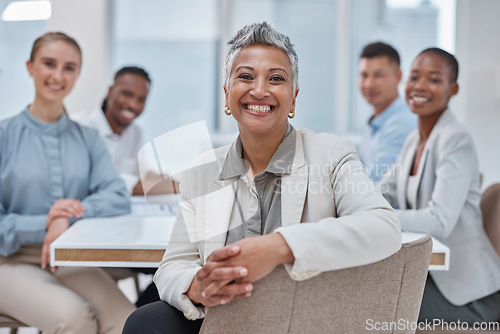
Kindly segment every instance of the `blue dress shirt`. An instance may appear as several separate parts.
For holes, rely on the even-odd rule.
[[[417,124],[417,120],[416,115],[411,112],[403,99],[397,97],[383,112],[375,117],[370,119],[367,126],[364,131],[362,141],[358,148],[359,157],[364,164],[370,177],[374,183],[379,181],[395,161],[409,133],[415,129]]]
[[[0,122],[0,255],[8,256],[16,252],[22,245],[42,243],[46,234],[45,225],[48,212],[54,202],[62,198],[77,199],[81,200],[85,210],[83,218],[100,217],[130,213],[130,202],[124,182],[118,177],[104,143],[96,130],[82,126],[72,121],[64,114],[55,123],[46,123],[35,119],[26,109],[16,116]],[[72,224],[76,219],[69,219]]]

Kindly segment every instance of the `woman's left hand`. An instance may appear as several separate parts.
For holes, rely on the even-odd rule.
[[[211,253],[207,259],[207,263],[203,266],[204,270],[199,272],[197,275],[199,279],[204,279],[203,274],[210,273],[213,269],[221,267],[246,267],[249,273],[243,278],[236,280],[236,282],[255,282],[268,275],[274,268],[280,264],[294,262],[294,256],[283,237],[278,233],[269,234],[257,237],[245,238],[233,244],[226,246]],[[239,246],[240,252],[230,257],[225,256],[228,253],[225,248]],[[209,285],[204,291],[204,295],[208,297],[214,295],[217,291],[213,285]]]
[[[67,229],[69,228],[69,222],[67,218],[60,217],[54,219],[48,224],[47,229],[42,248],[41,265],[42,269],[45,269],[50,262],[50,244],[58,237]],[[51,267],[51,271],[55,272],[56,267]]]

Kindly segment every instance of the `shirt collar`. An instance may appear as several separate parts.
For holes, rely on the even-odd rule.
[[[282,141],[278,148],[271,159],[265,171],[266,172],[281,175],[290,173],[295,154],[296,136],[296,131],[292,125],[288,124]],[[242,145],[240,136],[231,145],[226,156],[223,167],[219,176],[219,180],[226,180],[235,177],[239,177],[245,175],[248,169],[244,166],[249,164],[242,159]]]
[[[107,119],[105,113],[101,110],[103,109],[100,109],[96,111],[95,116],[98,121],[96,122],[97,128],[102,137],[109,137],[118,136],[118,135],[114,133]]]
[[[404,105],[402,106],[405,102],[398,96],[382,113],[376,116],[371,118],[368,122],[373,131],[375,132],[385,124],[390,117],[398,112],[398,110],[404,110]]]
[[[51,136],[56,136],[67,129],[70,122],[68,117],[65,112],[62,113],[60,118],[56,121],[51,123],[44,122],[39,120],[32,116],[32,115],[27,107],[22,113],[24,118],[31,128],[35,129],[40,132]]]

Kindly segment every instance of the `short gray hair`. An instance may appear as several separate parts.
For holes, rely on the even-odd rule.
[[[275,30],[273,26],[265,21],[262,22],[250,24],[239,30],[233,38],[227,43],[230,47],[225,58],[224,67],[224,77],[223,84],[225,88],[228,88],[229,78],[233,63],[236,57],[242,49],[256,44],[260,44],[278,48],[285,52],[288,56],[292,65],[293,75],[293,91],[295,92],[298,88],[298,57],[293,45],[287,36]]]

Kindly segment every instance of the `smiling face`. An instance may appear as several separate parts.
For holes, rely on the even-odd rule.
[[[420,117],[439,117],[445,110],[451,97],[458,93],[458,85],[452,78],[451,70],[445,59],[441,56],[430,52],[419,55],[415,60],[412,65],[410,74],[406,84],[406,101],[412,111]]]
[[[366,101],[373,106],[375,115],[377,115],[384,111],[394,100],[398,95],[398,85],[401,79],[401,72],[397,65],[389,60],[389,57],[385,56],[379,56],[371,58],[361,58],[359,64],[359,89]]]
[[[238,124],[239,130],[242,137],[259,136],[283,136],[288,123],[288,114],[294,111],[296,98],[298,91],[293,92],[293,80],[292,65],[286,53],[279,49],[268,46],[257,44],[242,49],[234,60],[229,78],[228,89],[224,88],[225,94],[225,104],[231,111]]]
[[[50,104],[62,104],[62,99],[70,93],[80,72],[81,56],[78,50],[73,46],[63,41],[58,40],[56,41],[50,41],[41,46],[36,53],[33,60],[28,60],[27,65],[28,71],[33,78],[35,86],[35,99],[41,103]]]
[[[125,73],[116,78],[115,82],[108,90],[107,100],[105,113],[110,125],[115,133],[120,133],[143,112],[149,91],[150,84],[147,79],[138,74],[132,73]]]

